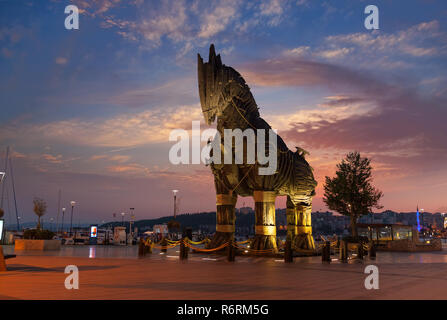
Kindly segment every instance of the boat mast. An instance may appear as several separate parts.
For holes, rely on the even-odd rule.
[[[2,187],[0,203],[0,208],[3,208],[4,192],[5,184],[5,180],[7,177],[8,160],[9,158],[9,145],[6,150],[5,167],[4,171],[5,173],[4,182],[3,180]]]
[[[14,201],[16,217],[17,229],[17,231],[20,231],[20,225],[18,213],[16,196],[14,178],[13,171],[12,160],[13,159],[9,158],[10,169],[12,186],[13,190]]]

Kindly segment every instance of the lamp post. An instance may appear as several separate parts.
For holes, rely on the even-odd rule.
[[[70,228],[70,235],[72,235],[72,227],[73,215],[74,207],[76,204],[75,200],[70,202],[71,206],[71,213]]]
[[[5,172],[0,172],[0,182],[2,182],[6,174]]]
[[[132,225],[134,217],[134,213],[133,213],[135,209],[136,208],[130,208],[130,212],[129,227],[129,231],[131,238],[131,243],[132,245],[133,238]]]
[[[62,209],[62,218],[60,231],[63,233],[64,231],[64,217],[66,209],[64,206]]]
[[[122,212],[121,214],[122,218],[122,226],[124,226],[124,217],[126,213]]]
[[[180,190],[172,190],[174,197],[174,220],[176,219],[177,207],[176,197],[177,193]]]

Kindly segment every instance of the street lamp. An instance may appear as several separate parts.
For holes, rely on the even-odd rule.
[[[133,238],[132,225],[134,217],[134,213],[133,213],[135,209],[136,208],[130,208],[130,212],[129,227],[129,232],[131,237],[131,241],[133,241]]]
[[[0,172],[0,182],[2,182],[6,174],[5,172]]]
[[[124,217],[126,213],[123,212],[121,213],[122,217],[122,226],[124,226]]]
[[[64,217],[66,209],[64,206],[62,209],[62,217],[61,228],[60,228],[63,234],[64,230]]]
[[[72,233],[72,229],[73,213],[74,207],[76,204],[75,200],[70,202],[71,206],[71,213],[70,228],[70,236]]]
[[[172,190],[174,197],[174,220],[176,219],[177,207],[176,197],[177,193],[180,190]]]

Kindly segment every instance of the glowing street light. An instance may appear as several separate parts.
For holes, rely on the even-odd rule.
[[[122,217],[122,226],[124,226],[124,217],[126,213],[123,212],[121,213]]]
[[[63,233],[64,230],[64,217],[66,209],[64,206],[62,209],[62,215],[61,228],[60,228]]]
[[[174,197],[174,220],[176,219],[177,207],[177,203],[176,198],[177,192],[180,190],[172,190]]]
[[[130,208],[130,212],[129,227],[129,233],[131,237],[131,239],[133,239],[133,235],[132,228],[133,221],[135,216],[134,217],[134,212],[135,208]]]
[[[73,215],[74,207],[76,204],[75,200],[70,202],[71,206],[71,214],[70,229],[70,236],[72,233],[72,227]]]
[[[0,172],[0,182],[2,182],[6,174],[5,172]]]

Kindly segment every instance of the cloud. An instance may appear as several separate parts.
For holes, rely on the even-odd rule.
[[[417,57],[430,56],[442,54],[446,54],[446,34],[440,30],[440,23],[436,20],[427,22],[423,22],[406,29],[393,33],[386,33],[378,30],[368,33],[363,32],[341,35],[329,36],[325,38],[326,45],[331,46],[338,49],[342,46],[348,46],[351,51],[356,50],[358,54],[366,54],[369,56],[385,53],[395,56],[400,55],[407,55]]]
[[[284,55],[280,58],[261,60],[242,65],[240,71],[250,86],[302,87],[323,88],[335,93],[328,96],[314,107],[285,114],[263,114],[261,109],[261,115],[274,127],[279,129],[279,133],[289,146],[300,146],[317,156],[330,150],[333,156],[329,160],[312,162],[319,172],[331,172],[327,166],[335,167],[335,163],[349,151],[357,150],[372,158],[378,175],[382,182],[387,180],[394,181],[406,179],[410,176],[422,179],[424,175],[433,175],[436,171],[439,176],[447,176],[446,166],[447,160],[447,132],[445,125],[447,100],[445,96],[428,96],[420,92],[417,83],[407,82],[396,83],[379,79],[368,73],[333,64],[306,60],[291,56]],[[322,183],[323,176],[318,177]]]
[[[142,49],[152,49],[160,47],[164,41],[168,40],[181,47],[177,55],[180,59],[195,47],[203,45],[218,36],[222,43],[230,43],[234,38],[252,28],[262,25],[277,26],[283,21],[291,2],[287,0],[266,0],[249,3],[239,0],[215,0],[210,1],[200,0],[189,2],[181,0],[168,0],[156,3],[130,2],[108,1],[93,4],[89,4],[82,0],[82,8],[89,10],[102,19],[101,26],[105,28],[114,28],[117,34],[130,41],[137,42]],[[134,4],[139,13],[135,19],[125,19],[115,16],[110,9],[119,4],[121,6]],[[296,5],[302,5],[299,1]]]
[[[323,57],[328,59],[339,58],[344,56],[348,54],[352,51],[352,49],[346,48],[336,48],[338,49],[329,50],[325,50],[317,52],[317,55],[319,55]]]
[[[197,104],[186,106],[163,108],[131,114],[122,114],[112,117],[99,120],[89,120],[73,119],[57,121],[42,124],[12,123],[6,126],[0,127],[0,136],[4,139],[13,139],[24,141],[33,141],[35,140],[68,143],[75,145],[98,147],[131,147],[149,144],[169,141],[169,134],[171,130],[179,128],[184,129],[191,129],[191,121],[202,119],[200,106]]]
[[[272,26],[278,26],[281,21],[281,19],[287,3],[287,1],[283,0],[271,0],[269,1],[265,1],[263,2],[259,5],[260,9],[260,15],[263,16],[269,17],[270,19],[267,23]]]
[[[397,31],[393,33],[388,33],[381,30],[375,30],[372,32],[363,32],[335,35],[328,36],[318,43],[311,47],[307,45],[301,46],[295,48],[283,50],[282,55],[289,57],[298,57],[312,59],[321,59],[332,62],[335,61],[348,65],[355,63],[361,65],[365,68],[373,69],[408,68],[412,62],[405,58],[429,58],[447,54],[447,34],[440,30],[440,23],[435,20],[417,24],[407,29]]]
[[[207,39],[214,36],[220,32],[226,29],[226,28],[230,22],[238,17],[237,13],[237,9],[238,5],[237,1],[221,1],[221,5],[216,6],[212,11],[204,14],[201,25],[200,30],[197,35],[198,37],[202,38]]]
[[[59,65],[65,65],[68,61],[68,59],[63,57],[58,57],[55,59],[55,63]]]
[[[81,14],[86,14],[92,16],[100,15],[106,13],[106,12],[120,4],[121,0],[72,0],[72,1],[75,5],[79,7],[79,10]]]

